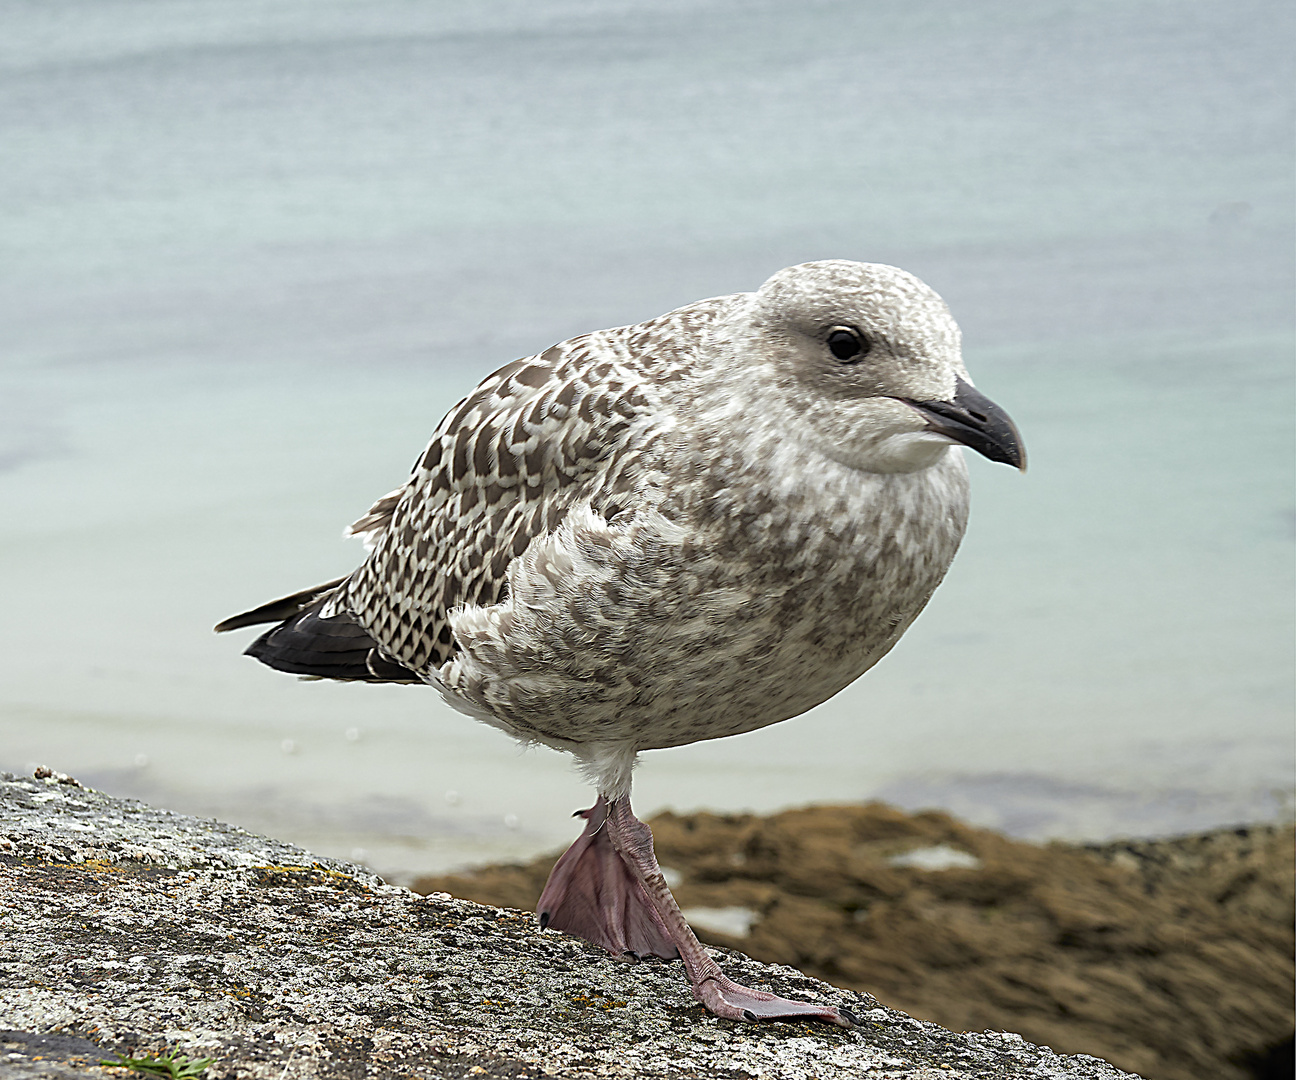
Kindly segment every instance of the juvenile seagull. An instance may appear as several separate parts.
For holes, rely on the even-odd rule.
[[[495,371],[444,419],[404,486],[384,497],[348,531],[367,540],[368,558],[354,573],[228,619],[217,631],[276,621],[246,652],[279,671],[332,679],[430,684],[453,706],[520,739],[571,752],[598,788],[582,834],[556,864],[538,903],[540,924],[577,934],[619,956],[681,958],[695,997],[716,1015],[736,1020],[815,1018],[849,1027],[855,1019],[844,1009],[781,998],[728,980],[688,927],[655,861],[650,830],[630,810],[631,771],[640,751],[735,735],[795,716],[833,696],[889,652],[944,576],[964,532],[969,488],[960,443],[994,460],[1023,468],[1024,450],[1008,415],[973,388],[961,360],[959,331],[941,297],[912,275],[887,265],[824,260],[783,269],[755,292],[703,300],[644,323],[585,334]]]

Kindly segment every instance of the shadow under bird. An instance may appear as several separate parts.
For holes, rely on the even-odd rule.
[[[454,707],[521,740],[571,752],[598,789],[582,834],[556,864],[537,905],[541,925],[574,933],[621,957],[681,959],[695,995],[713,1014],[736,1020],[811,1018],[849,1026],[857,1021],[846,1009],[778,997],[728,980],[688,927],[656,863],[650,830],[631,812],[631,774],[639,751],[735,735],[796,716],[834,695],[885,656],[922,609],[945,574],[964,532],[969,499],[963,445],[993,460],[1024,469],[1022,441],[1006,413],[974,388],[961,360],[959,331],[941,297],[914,276],[886,265],[824,260],[783,269],[757,291],[703,300],[643,323],[580,335],[492,373],[443,420],[404,486],[382,498],[348,532],[365,539],[369,556],[354,573],[225,620],[217,631],[274,622],[246,652],[277,670],[318,678],[430,684]]]

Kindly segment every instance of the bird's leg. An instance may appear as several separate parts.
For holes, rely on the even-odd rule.
[[[633,815],[628,796],[605,803],[601,796],[595,810],[605,806],[605,830],[611,846],[642,889],[661,925],[683,961],[695,997],[714,1015],[734,1020],[791,1019],[802,1018],[817,1019],[847,1027],[856,1026],[858,1022],[848,1011],[833,1007],[786,999],[737,984],[725,976],[691,930],[668,887],[655,857],[650,828]]]
[[[565,930],[603,947],[616,956],[676,958],[680,955],[638,878],[612,845],[606,823],[608,804],[601,795],[593,808],[577,813],[586,820],[586,829],[555,864],[537,905],[541,926]]]

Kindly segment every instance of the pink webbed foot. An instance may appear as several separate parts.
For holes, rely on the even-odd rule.
[[[584,832],[555,865],[537,906],[542,927],[549,926],[576,934],[618,955],[681,957],[695,998],[716,1016],[737,1021],[812,1019],[847,1027],[858,1026],[859,1020],[846,1009],[787,999],[738,984],[726,977],[692,932],[668,888],[655,858],[650,829],[633,815],[627,797],[607,801],[601,794],[593,808],[579,813],[587,822]]]
[[[859,1027],[859,1019],[847,1009],[782,998],[776,995],[737,984],[724,975],[718,973],[703,979],[693,986],[693,994],[711,1013],[722,1018],[747,1021],[808,1019],[825,1021],[843,1027]]]
[[[583,833],[555,864],[536,907],[541,925],[570,932],[606,949],[615,956],[676,958],[680,955],[636,876],[613,847],[606,827],[607,803],[600,797],[593,808],[576,814],[587,821]]]

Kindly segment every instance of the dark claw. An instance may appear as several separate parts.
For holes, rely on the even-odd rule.
[[[861,1022],[857,1015],[851,1011],[843,1007],[838,1007],[838,1012],[854,1026],[858,1027],[862,1026]]]
[[[755,1013],[749,1010],[744,1010],[743,1015],[744,1019],[750,1022],[756,1022],[758,1018]]]
[[[549,924],[551,917],[549,912],[541,912],[539,915],[539,925],[542,930],[546,928]]]

